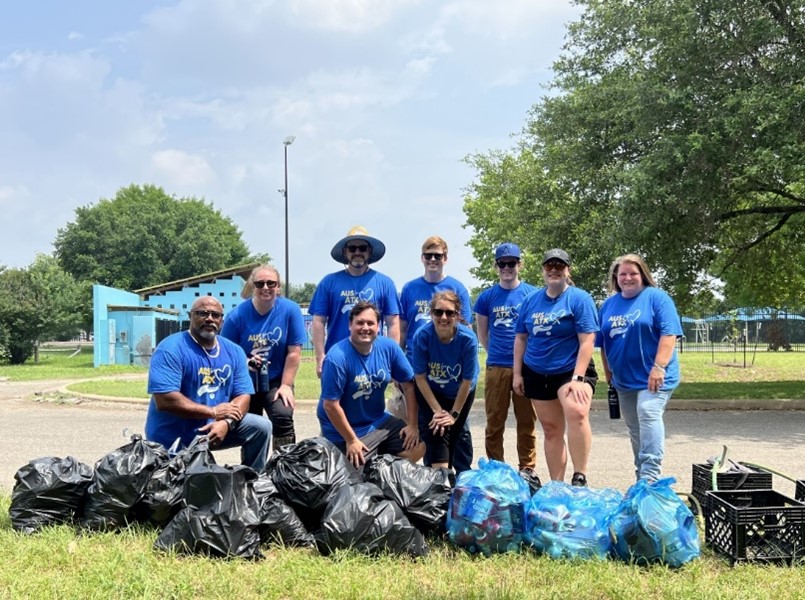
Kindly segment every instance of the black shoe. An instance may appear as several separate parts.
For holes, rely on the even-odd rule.
[[[524,479],[529,486],[532,495],[542,487],[541,481],[536,473],[532,468],[526,467],[519,471],[520,476]]]
[[[574,472],[571,481],[571,485],[575,487],[587,487],[588,485],[586,475],[582,473],[578,472]]]

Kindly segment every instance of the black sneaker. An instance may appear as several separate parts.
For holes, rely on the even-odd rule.
[[[532,495],[542,487],[541,481],[536,473],[532,468],[526,467],[519,471],[520,476],[522,477],[529,486]]]
[[[587,484],[587,479],[585,474],[578,472],[574,472],[571,481],[571,485],[575,487],[587,487],[588,483]]]

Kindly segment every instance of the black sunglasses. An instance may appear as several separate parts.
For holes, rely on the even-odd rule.
[[[567,264],[561,261],[550,261],[543,264],[543,268],[546,270],[564,270],[567,266]]]
[[[191,312],[196,316],[205,319],[211,317],[216,320],[223,318],[223,313],[217,311],[203,310],[195,310]]]
[[[512,269],[516,267],[519,261],[517,260],[510,260],[508,261],[500,260],[496,262],[498,268],[502,269],[506,267],[511,268],[513,268]]]
[[[440,261],[445,257],[445,253],[423,253],[422,256],[427,260],[433,260]]]
[[[457,315],[457,311],[453,310],[435,308],[430,311],[437,317],[447,316],[448,318],[452,318]]]
[[[363,245],[347,245],[347,250],[352,253],[360,252],[362,253],[367,252],[370,246],[366,244],[361,244]]]
[[[254,281],[253,284],[257,289],[261,289],[265,288],[272,289],[276,288],[279,284],[279,282],[274,280],[260,280],[258,281]]]

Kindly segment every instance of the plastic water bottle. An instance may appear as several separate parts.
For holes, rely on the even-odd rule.
[[[607,393],[609,412],[610,419],[618,419],[621,417],[619,404],[619,400],[618,393],[614,386],[610,385]]]

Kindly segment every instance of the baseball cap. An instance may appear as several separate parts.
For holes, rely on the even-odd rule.
[[[569,266],[572,265],[568,254],[563,249],[555,248],[547,251],[544,255],[542,263],[543,264],[553,259],[560,260]]]
[[[516,244],[510,243],[503,243],[498,246],[495,251],[495,260],[510,257],[520,259],[521,257],[521,253],[520,249]]]

